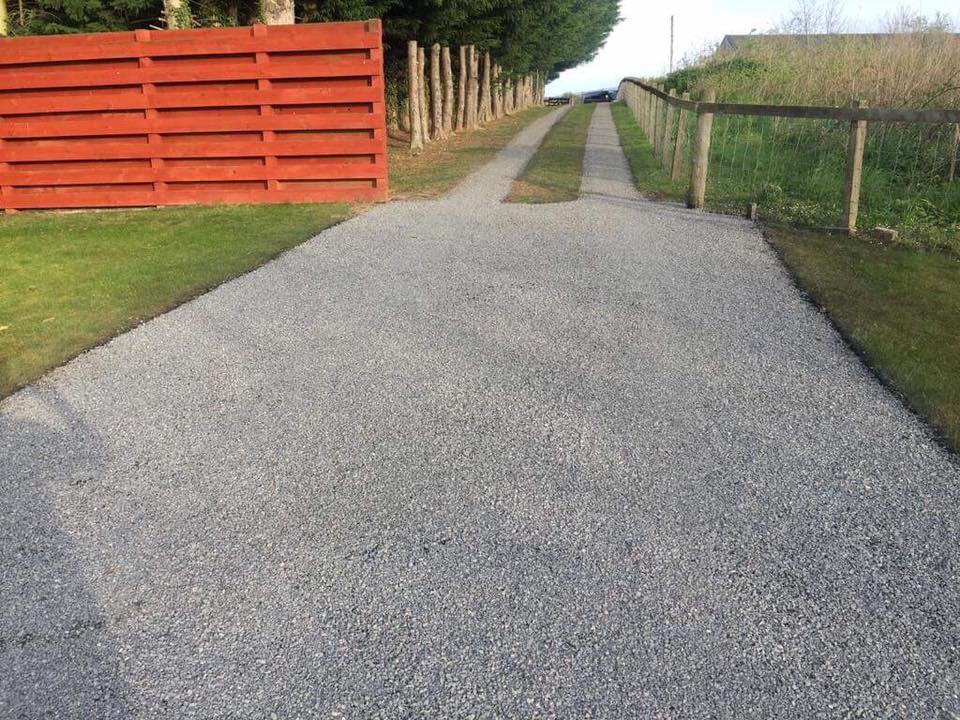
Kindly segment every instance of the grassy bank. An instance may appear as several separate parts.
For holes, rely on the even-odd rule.
[[[902,392],[908,403],[927,418],[940,430],[953,448],[960,452],[960,260],[951,255],[869,243],[859,239],[771,226],[767,234],[802,287],[822,306],[861,352],[870,366]]]
[[[574,106],[553,126],[544,138],[539,148],[521,174],[514,182],[507,198],[507,202],[545,203],[575,200],[579,195],[586,141],[592,115],[596,106],[592,104]]]
[[[535,107],[486,125],[475,132],[457,134],[446,140],[429,143],[419,155],[412,155],[405,140],[401,138],[391,138],[388,150],[390,192],[392,199],[424,198],[435,197],[444,193],[506,146],[519,130],[534,120],[550,112],[553,108]]]
[[[141,322],[163,312],[235,276],[246,272],[352,214],[347,205],[265,205],[251,206],[170,208],[133,211],[70,213],[26,213],[0,218],[0,373],[0,398],[81,352]]]
[[[827,312],[869,364],[882,377],[901,392],[908,403],[938,428],[948,444],[960,452],[960,260],[952,253],[922,249],[906,245],[882,245],[860,238],[800,229],[785,225],[768,226],[769,239],[802,288]],[[615,122],[639,190],[649,197],[678,201],[684,200],[685,180],[673,184],[660,168],[649,145],[626,106],[617,103],[613,108]]]
[[[714,88],[720,101],[782,105],[848,106],[854,98],[869,107],[906,108],[960,108],[960,87],[956,82],[956,69],[960,63],[960,43],[944,32],[911,32],[883,38],[841,36],[811,43],[775,36],[753,37],[736,48],[712,53],[666,77],[665,85],[679,93]],[[716,115],[714,119],[707,198],[710,208],[739,212],[747,203],[756,202],[767,219],[811,226],[837,226],[841,223],[848,122]],[[898,228],[905,243],[930,248],[945,248],[960,255],[960,180],[949,181],[954,144],[955,124],[870,123],[867,128],[859,223],[861,229],[881,226]],[[691,122],[687,141],[690,149],[693,131]]]

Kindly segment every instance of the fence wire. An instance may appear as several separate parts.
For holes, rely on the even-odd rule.
[[[705,201],[707,209],[729,213],[742,213],[754,202],[763,220],[818,227],[839,227],[842,223],[850,125],[848,121],[716,114],[713,119]],[[958,125],[896,122],[868,122],[861,183],[859,227],[868,229],[879,226],[897,229],[915,239],[960,247],[960,169],[957,165]],[[625,84],[623,98],[651,142],[664,173],[670,174],[679,109],[674,109],[668,142],[670,162],[664,163],[662,133],[665,103],[660,102],[656,121],[652,120],[646,92]],[[684,197],[688,185],[695,146],[697,116],[688,111],[680,161],[679,176],[672,184],[674,198]],[[657,132],[654,139],[650,134],[654,121]]]

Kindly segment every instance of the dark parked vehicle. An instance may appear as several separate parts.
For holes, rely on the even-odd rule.
[[[583,102],[587,103],[612,102],[616,100],[616,93],[606,90],[596,92],[583,95]]]
[[[557,97],[549,97],[545,99],[545,103],[549,106],[554,106],[565,105],[570,103],[570,98],[565,96],[561,96]]]

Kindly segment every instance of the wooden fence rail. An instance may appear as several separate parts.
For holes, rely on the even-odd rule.
[[[868,108],[855,101],[848,107],[766,105],[715,102],[715,91],[708,90],[701,101],[692,101],[686,93],[678,99],[674,90],[666,92],[658,85],[649,84],[628,76],[620,82],[619,96],[626,101],[648,139],[662,167],[670,170],[673,182],[679,178],[686,123],[685,113],[695,113],[698,118],[687,197],[689,208],[700,208],[704,206],[709,167],[709,154],[713,115],[729,115],[831,120],[850,123],[843,204],[843,227],[851,233],[856,232],[866,131],[868,122],[898,122],[957,125],[949,176],[953,181],[957,160],[957,147],[960,136],[960,109],[934,109]]]
[[[229,202],[374,201],[387,199],[386,140],[380,21],[169,31],[148,31],[8,39],[0,45],[0,205],[3,209],[117,207]]]

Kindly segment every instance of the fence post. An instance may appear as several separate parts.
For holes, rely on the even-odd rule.
[[[649,90],[643,90],[643,134],[646,135],[648,141],[650,138],[650,124],[653,118],[653,114],[651,110],[653,106],[653,95],[651,95]]]
[[[665,118],[663,134],[661,145],[661,167],[666,170],[670,166],[672,151],[672,131],[674,123],[675,114],[675,110],[673,106],[667,102],[665,105]],[[671,98],[676,98],[676,90],[672,89],[668,92]]]
[[[682,106],[679,111],[679,115],[676,140],[674,149],[671,176],[671,181],[676,182],[679,178],[681,171],[683,147],[686,133],[687,116],[687,112]],[[681,95],[683,100],[689,100],[689,92],[685,92]]]
[[[702,209],[704,205],[713,117],[713,112],[698,112],[697,127],[687,204],[691,208]],[[702,102],[712,103],[716,101],[716,89],[706,89],[703,94]]]
[[[662,122],[660,109],[662,100],[658,96],[654,95],[654,120],[652,132],[651,143],[655,156],[659,155],[659,142],[662,131]],[[657,90],[661,90],[662,86],[658,82],[655,86]]]
[[[422,116],[420,105],[419,75],[418,64],[418,46],[416,41],[411,40],[407,42],[408,52],[408,85],[410,128],[410,149],[414,154],[423,149]]]
[[[958,160],[958,146],[960,146],[960,122],[955,125],[954,137],[953,135],[951,162],[950,165],[948,182],[954,182]]]
[[[863,159],[867,122],[863,120],[852,120],[850,126],[850,133],[848,142],[846,166],[846,179],[844,191],[844,226],[850,234],[855,234],[859,205]],[[856,99],[851,102],[851,108],[860,108],[860,102]]]
[[[646,134],[647,126],[647,102],[648,94],[646,90],[638,87],[639,106],[640,112],[638,121],[644,134]]]

